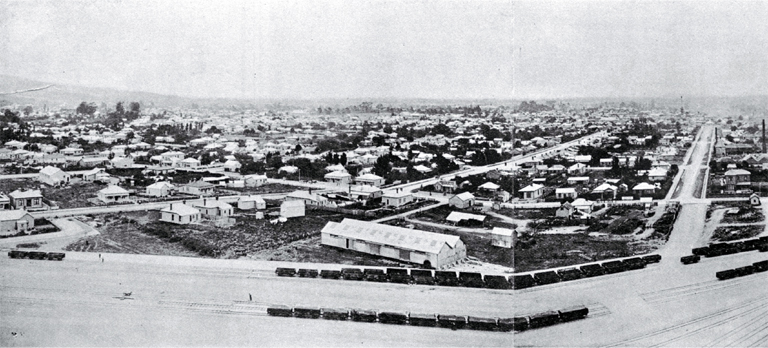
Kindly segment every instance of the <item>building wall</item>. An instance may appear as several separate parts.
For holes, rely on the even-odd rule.
[[[187,216],[179,216],[178,214],[174,214],[169,212],[161,212],[161,216],[160,221],[168,222],[176,224],[189,224],[194,222],[198,222],[200,219],[200,215],[198,214]]]
[[[34,229],[34,218],[28,214],[17,220],[0,221],[0,235],[14,235],[20,232],[25,232]],[[19,229],[18,226],[19,226],[18,221],[26,221],[26,228]]]

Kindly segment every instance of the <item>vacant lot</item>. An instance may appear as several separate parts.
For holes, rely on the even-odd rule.
[[[86,207],[94,205],[87,200],[89,199],[96,198],[98,191],[99,191],[108,186],[104,184],[79,182],[80,183],[75,183],[63,188],[56,188],[45,186],[42,190],[42,196],[57,205],[62,209]]]
[[[754,237],[762,233],[765,229],[765,225],[748,225],[746,226],[740,226],[718,227],[714,232],[711,239],[713,241],[730,241],[743,239],[750,238]]]
[[[34,179],[4,179],[0,181],[0,192],[7,194],[16,190],[39,189],[42,184],[38,182]]]

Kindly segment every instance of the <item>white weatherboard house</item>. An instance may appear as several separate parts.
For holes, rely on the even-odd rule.
[[[362,185],[368,185],[376,187],[379,187],[385,184],[385,180],[384,178],[374,174],[364,174],[355,178],[355,182]]]
[[[25,210],[8,210],[0,213],[0,236],[5,236],[14,235],[22,232],[26,232],[34,228],[34,217]]]
[[[348,173],[344,171],[335,171],[337,172],[332,172],[325,175],[324,178],[329,182],[334,183],[338,185],[347,185],[350,183],[351,179],[351,175]]]
[[[455,195],[449,199],[449,206],[455,207],[461,209],[471,208],[474,204],[475,200],[475,196],[468,192],[466,192],[459,194]]]
[[[382,202],[387,206],[395,207],[399,207],[407,204],[413,201],[414,198],[412,193],[408,192],[396,192],[390,191],[382,194]]]
[[[523,198],[526,199],[536,199],[543,195],[544,187],[543,185],[535,184],[531,184],[520,190],[519,191],[519,192],[523,193]]]
[[[170,196],[176,187],[168,182],[157,182],[146,187],[146,192],[145,190],[146,195],[154,197],[165,197]]]
[[[237,203],[238,209],[246,210],[255,209],[266,209],[266,203],[261,196],[256,195],[254,196],[250,196],[240,197]]]
[[[330,222],[321,230],[321,244],[325,245],[384,257],[421,265],[425,267],[434,267],[439,269],[466,258],[466,247],[458,236],[447,235],[350,219],[344,219],[341,223]]]
[[[161,214],[160,221],[183,225],[185,224],[196,223],[200,221],[201,212],[197,209],[181,203],[173,203],[168,207],[161,210]]]
[[[47,166],[41,170],[38,175],[38,181],[53,186],[63,185],[70,182],[70,175],[59,168],[50,166]]]
[[[118,186],[111,185],[97,192],[97,198],[105,203],[118,203],[125,202],[129,201],[129,192],[126,190]]]

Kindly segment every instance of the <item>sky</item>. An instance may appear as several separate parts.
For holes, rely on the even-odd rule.
[[[754,95],[768,92],[768,1],[419,1],[415,0],[371,1],[136,1],[126,0],[0,1],[0,73],[44,81],[199,97],[262,98],[534,98],[702,95]]]

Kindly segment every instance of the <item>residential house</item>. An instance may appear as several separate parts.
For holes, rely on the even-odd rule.
[[[562,205],[556,209],[555,215],[556,217],[565,218],[570,218],[573,214],[575,209],[574,208],[572,204],[568,202],[564,202],[566,203],[560,204]]]
[[[133,157],[129,155],[130,156],[116,157],[114,158],[110,161],[113,168],[132,168],[134,165],[134,161]]]
[[[59,168],[50,166],[47,166],[41,170],[38,175],[38,181],[53,186],[66,185],[70,180],[70,175]]]
[[[179,203],[173,203],[168,207],[160,210],[161,214],[160,221],[183,225],[192,223],[196,223],[200,221],[201,214],[199,210],[185,204]]]
[[[589,184],[590,180],[590,177],[586,176],[578,176],[574,177],[571,177],[567,178],[567,184],[570,185],[585,185]]]
[[[449,206],[454,207],[461,209],[465,209],[470,208],[475,205],[475,196],[468,192],[463,193],[452,196],[449,200]]]
[[[376,187],[380,187],[385,184],[385,180],[384,178],[374,174],[364,174],[355,178],[355,182],[359,184],[366,185],[368,185]]]
[[[118,186],[111,185],[97,192],[97,198],[101,201],[105,203],[119,203],[128,202],[130,193],[126,190]]]
[[[314,194],[309,191],[300,190],[296,190],[286,195],[284,199],[286,201],[297,200],[301,201],[306,205],[311,205],[324,206],[329,205],[329,201],[326,197],[316,194]]]
[[[266,184],[269,178],[265,175],[253,174],[249,174],[251,175],[245,175],[243,178],[245,182],[245,186],[250,187],[258,187]]]
[[[667,170],[660,168],[655,168],[657,169],[652,169],[647,172],[648,179],[651,181],[655,182],[660,181],[664,181],[667,177]]]
[[[6,195],[2,193],[0,193],[0,210],[6,210],[11,209],[11,203],[10,198]]]
[[[642,195],[651,195],[655,194],[656,186],[643,182],[636,185],[632,188],[632,190],[635,194]]]
[[[146,196],[159,197],[166,197],[172,195],[176,188],[174,185],[168,182],[157,182],[146,187],[145,192]]]
[[[239,161],[229,159],[231,160],[227,160],[224,164],[224,170],[228,172],[239,172],[242,165]]]
[[[393,207],[400,207],[405,205],[413,201],[414,197],[412,193],[404,191],[402,192],[396,192],[391,191],[385,192],[382,196],[382,201],[386,206]]]
[[[257,195],[252,195],[254,196],[249,195],[249,196],[240,197],[237,203],[238,209],[244,210],[259,209],[261,210],[266,209],[266,202],[261,196]]]
[[[618,190],[617,186],[614,186],[607,183],[603,183],[595,188],[591,193],[594,195],[600,195],[600,199],[604,200],[609,198],[611,199],[615,199],[617,194]]]
[[[356,185],[351,187],[350,188],[350,199],[355,200],[366,200],[381,198],[384,192],[379,188],[374,186],[368,185]]]
[[[104,168],[94,168],[82,174],[83,181],[88,182],[93,182],[100,178],[100,177],[104,175],[108,176],[108,174],[106,173]]]
[[[724,181],[727,191],[734,191],[742,189],[749,188],[751,184],[751,174],[749,171],[742,169],[732,169],[724,172]]]
[[[185,193],[198,196],[209,196],[214,194],[215,185],[205,181],[200,180],[181,186],[179,192]]]
[[[441,180],[434,184],[435,191],[439,192],[448,193],[453,193],[457,188],[457,184],[455,181]]]
[[[587,200],[583,198],[578,198],[571,203],[574,209],[575,209],[584,213],[591,214],[593,210],[594,206],[594,202],[592,201]]]
[[[531,184],[518,191],[523,194],[523,199],[537,199],[543,195],[545,186],[537,184]]]
[[[18,189],[8,194],[10,201],[11,206],[15,209],[39,209],[43,208],[43,198],[40,190],[32,190],[22,191]]]
[[[570,187],[568,188],[558,188],[555,190],[556,198],[561,200],[564,199],[575,199],[578,195],[576,191],[576,188]]]
[[[229,204],[225,202],[214,199],[203,199],[203,202],[195,202],[190,205],[199,210],[202,217],[212,219],[216,219],[224,217],[230,217],[233,213],[233,207]]]
[[[35,218],[25,210],[21,209],[19,210],[11,210],[0,213],[0,236],[10,236],[33,230],[35,226]]]
[[[340,186],[349,185],[351,181],[351,175],[344,171],[335,171],[337,172],[332,172],[325,175],[324,177],[326,181],[333,183]]]

